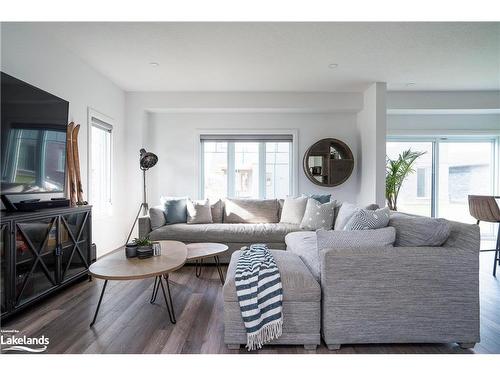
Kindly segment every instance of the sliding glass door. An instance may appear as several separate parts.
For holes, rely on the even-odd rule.
[[[416,160],[414,167],[415,172],[408,177],[400,190],[397,205],[398,211],[405,212],[426,216],[432,216],[433,212],[432,207],[432,195],[433,157],[433,142],[424,142],[398,141],[396,142],[388,142],[386,150],[388,158],[393,160],[398,158],[399,154],[409,149],[416,152],[422,152],[426,153]]]
[[[445,139],[431,138],[400,137],[389,139],[387,143],[387,157],[393,159],[405,150],[425,152],[414,164],[414,171],[405,181],[400,191],[398,202],[398,211],[428,216],[441,217],[462,222],[471,223],[476,221],[469,215],[468,202],[468,195],[495,195],[495,181],[498,177],[498,167],[495,155],[495,138],[449,138]],[[481,233],[485,236],[493,235],[493,225],[486,223],[481,223]]]
[[[469,215],[468,202],[468,195],[494,195],[494,158],[495,150],[493,141],[478,141],[474,142],[449,140],[439,142],[438,182],[437,186],[438,192],[437,216],[457,221],[471,223],[476,221]],[[485,235],[492,234],[492,225],[484,222],[481,226],[481,232]]]

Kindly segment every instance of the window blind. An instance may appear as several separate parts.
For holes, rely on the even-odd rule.
[[[110,124],[99,119],[99,118],[92,116],[91,119],[91,125],[101,129],[108,132],[112,132],[113,126]]]
[[[200,141],[223,142],[293,142],[293,135],[289,134],[200,134]]]

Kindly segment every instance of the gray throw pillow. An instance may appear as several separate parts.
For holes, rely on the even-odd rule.
[[[214,203],[211,206],[211,210],[212,222],[215,223],[222,223],[223,221],[223,201],[219,199]]]
[[[310,230],[327,229],[331,229],[333,224],[334,216],[334,209],[337,201],[333,201],[323,204],[319,203],[318,201],[312,198],[307,199],[307,203],[303,218],[300,227],[301,229]]]
[[[345,202],[343,202],[338,211],[335,221],[334,229],[337,230],[343,230],[345,226],[349,220],[359,209],[361,208],[356,205],[351,203]]]
[[[390,227],[370,230],[341,231],[333,230],[319,230],[316,232],[317,238],[318,251],[329,250],[327,249],[374,247],[392,247],[395,240],[396,232],[394,228]]]
[[[212,223],[211,207],[208,199],[199,201],[193,201],[189,199],[187,202],[187,224],[205,224]]]
[[[161,200],[163,203],[165,208],[166,224],[184,223],[188,222],[187,221],[187,198],[178,198],[162,197]]]
[[[224,204],[224,215],[223,219],[224,223],[278,223],[278,218],[279,204],[277,199],[266,199],[268,200],[251,199],[226,198]]]
[[[396,228],[396,237],[395,246],[407,247],[434,246],[442,246],[448,238],[451,232],[451,226],[448,220],[440,218],[435,218],[412,216],[397,213],[390,216],[389,226]]]
[[[281,213],[280,223],[284,223],[295,224],[299,225],[302,221],[308,200],[308,197],[300,197],[296,198],[287,198],[284,200],[283,207]]]
[[[149,210],[149,214],[151,225],[151,229],[154,230],[165,225],[166,223],[166,219],[163,205],[152,207]]]
[[[351,217],[343,229],[350,231],[355,230],[359,230],[376,229],[383,228],[387,226],[389,222],[389,214],[390,212],[388,207],[386,207],[381,209],[373,210],[360,209]]]
[[[302,194],[302,197],[312,198],[316,200],[320,203],[326,203],[330,202],[331,198],[331,194]]]

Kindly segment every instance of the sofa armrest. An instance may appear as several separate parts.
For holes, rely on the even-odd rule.
[[[138,223],[139,237],[144,237],[149,234],[152,230],[151,225],[151,221],[149,216],[142,216],[138,218]]]
[[[476,246],[467,249],[454,247],[413,247],[328,249],[320,252],[322,296],[322,318],[325,338],[329,338],[327,343],[384,342],[399,342],[402,338],[409,337],[416,342],[477,342],[479,338],[479,250]]]

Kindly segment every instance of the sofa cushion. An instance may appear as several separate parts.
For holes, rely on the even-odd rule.
[[[307,204],[305,212],[302,220],[300,225],[301,229],[309,230],[326,229],[331,229],[333,225],[334,217],[334,210],[336,205],[336,201],[332,201],[324,204],[319,203],[316,199],[308,198]]]
[[[321,290],[318,283],[298,256],[290,252],[278,250],[271,250],[273,256],[280,272],[283,292],[283,301],[302,302],[319,302],[321,299]],[[240,253],[240,251],[236,251],[232,256],[228,267],[225,285],[223,288],[223,297],[225,302],[238,302],[234,279],[235,275],[235,271]]]
[[[301,232],[293,232],[286,235],[285,240],[287,251],[291,252],[299,256],[304,263],[308,268],[313,276],[319,281],[320,277],[320,270],[319,255],[317,245],[316,232],[310,231],[303,231]]]
[[[387,226],[389,221],[389,214],[390,212],[388,207],[384,207],[386,208],[372,210],[362,209],[358,210],[349,220],[345,226],[343,230],[357,230],[376,229],[383,228]]]
[[[295,198],[289,197],[284,200],[283,207],[281,212],[280,223],[286,223],[299,225],[301,222],[306,208],[308,197],[301,197]]]
[[[451,232],[451,226],[449,221],[445,219],[414,216],[398,213],[391,213],[389,222],[389,226],[396,228],[396,237],[395,246],[409,247],[430,246],[440,246],[444,244],[448,238]]]
[[[187,202],[187,224],[201,224],[212,223],[211,207],[208,199],[195,201],[189,199]]]
[[[319,252],[330,249],[372,247],[392,247],[395,240],[395,229],[391,227],[387,227],[385,228],[364,230],[342,231],[331,231],[319,230],[316,232],[317,240],[317,247]]]
[[[301,230],[297,225],[276,223],[248,224],[230,224],[226,223],[216,224],[193,224],[179,223],[181,224],[168,225],[158,228],[150,233],[150,238],[155,241],[160,240],[175,240],[183,242],[221,242],[225,243],[229,242],[246,243],[265,243],[278,242],[283,243],[286,235],[291,232]]]
[[[351,203],[345,202],[343,202],[338,211],[338,213],[335,220],[334,227],[335,230],[343,230],[345,226],[350,219],[359,209],[361,208],[356,205]]]
[[[223,201],[219,199],[215,203],[211,204],[211,210],[212,222],[215,223],[222,223],[223,221]]]
[[[185,223],[187,222],[187,198],[173,198],[161,197],[165,208],[166,224]]]
[[[238,199],[226,198],[224,206],[224,214],[223,223],[278,223],[279,202],[275,199],[264,200],[254,199]]]
[[[153,230],[165,225],[166,223],[166,219],[163,205],[152,207],[149,210],[149,214],[151,226],[152,231]]]

